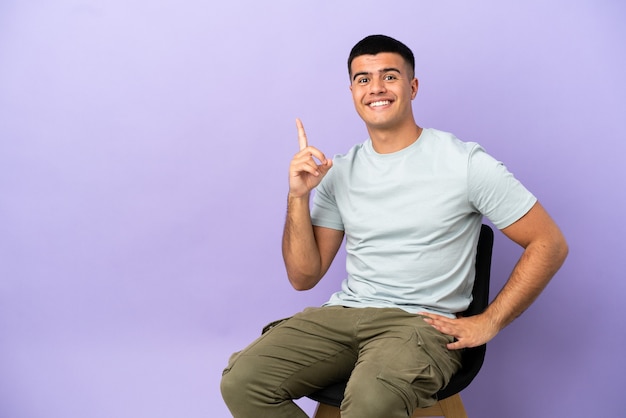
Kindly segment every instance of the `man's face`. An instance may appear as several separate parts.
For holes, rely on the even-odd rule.
[[[405,123],[414,123],[411,104],[417,93],[418,83],[412,72],[410,67],[398,53],[380,53],[375,55],[364,55],[354,58],[351,65],[351,84],[350,88],[356,109],[368,128],[388,130],[398,127]]]

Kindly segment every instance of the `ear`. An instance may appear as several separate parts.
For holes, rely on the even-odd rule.
[[[411,90],[412,88],[411,100],[415,99],[416,95],[417,95],[419,83],[417,78],[413,78],[413,80],[411,80]]]

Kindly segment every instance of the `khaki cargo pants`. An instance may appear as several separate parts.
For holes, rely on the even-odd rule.
[[[460,366],[460,352],[446,349],[447,345],[453,338],[442,334],[424,322],[420,316],[398,309],[376,308],[348,308],[333,306],[306,309],[271,329],[243,350],[232,355],[222,377],[221,389],[224,400],[235,418],[306,418],[306,414],[292,401],[337,381],[349,379],[341,409],[343,418],[382,418],[409,417],[414,408],[432,405],[435,401],[434,395],[447,384],[450,378]]]

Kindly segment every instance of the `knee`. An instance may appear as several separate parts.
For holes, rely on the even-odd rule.
[[[250,392],[253,385],[253,378],[255,374],[253,364],[240,364],[239,354],[237,353],[230,358],[228,366],[223,370],[220,386],[222,396],[227,405],[240,405],[250,399]],[[235,366],[235,361],[238,364]]]
[[[220,388],[222,396],[225,402],[230,408],[245,404],[250,398],[250,390],[254,386],[253,379],[256,373],[254,362],[247,361],[247,356],[242,356],[240,351],[230,357],[227,367],[223,370]]]
[[[384,370],[377,374],[373,374],[350,380],[347,387],[342,407],[342,417],[406,417],[411,415],[415,408],[429,406],[435,401],[433,397],[441,383],[431,372],[431,367],[426,367],[418,372],[412,370],[405,374]]]
[[[225,402],[231,411],[238,411],[254,405],[256,407],[262,407],[269,404],[275,403],[280,394],[271,378],[271,374],[268,374],[267,365],[265,362],[261,361],[255,356],[249,356],[234,354],[229,363],[225,370],[224,368],[220,385],[221,394]]]
[[[231,370],[225,369],[223,373],[220,385],[220,389],[222,396],[224,400],[227,405],[235,405],[240,401],[240,397],[245,395],[242,394],[243,391],[238,379],[237,373],[232,373]]]
[[[341,407],[342,413],[342,417],[357,417],[361,418],[370,417],[404,417],[408,416],[406,411],[408,410],[406,401],[400,392],[390,387],[375,377],[370,379],[360,379],[357,381],[351,381],[347,387],[344,399]]]

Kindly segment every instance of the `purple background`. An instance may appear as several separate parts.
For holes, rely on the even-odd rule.
[[[228,356],[255,338],[265,323],[322,302],[338,287],[344,271],[341,257],[318,288],[301,294],[291,289],[285,277],[279,247],[285,208],[288,162],[297,149],[294,118],[302,117],[311,142],[330,156],[364,140],[367,134],[351,103],[345,62],[350,47],[366,34],[385,33],[405,41],[416,53],[420,89],[414,105],[419,124],[453,132],[465,141],[477,141],[504,163],[537,195],[563,229],[571,248],[569,260],[534,306],[490,343],[483,371],[463,395],[470,417],[617,417],[626,411],[624,296],[626,292],[624,244],[626,203],[623,165],[626,105],[626,6],[618,0],[500,2],[406,1],[394,2],[340,1],[62,0],[56,2],[4,0],[0,4],[0,416],[8,418],[228,417],[217,387]],[[492,295],[502,286],[521,250],[496,233]]]

